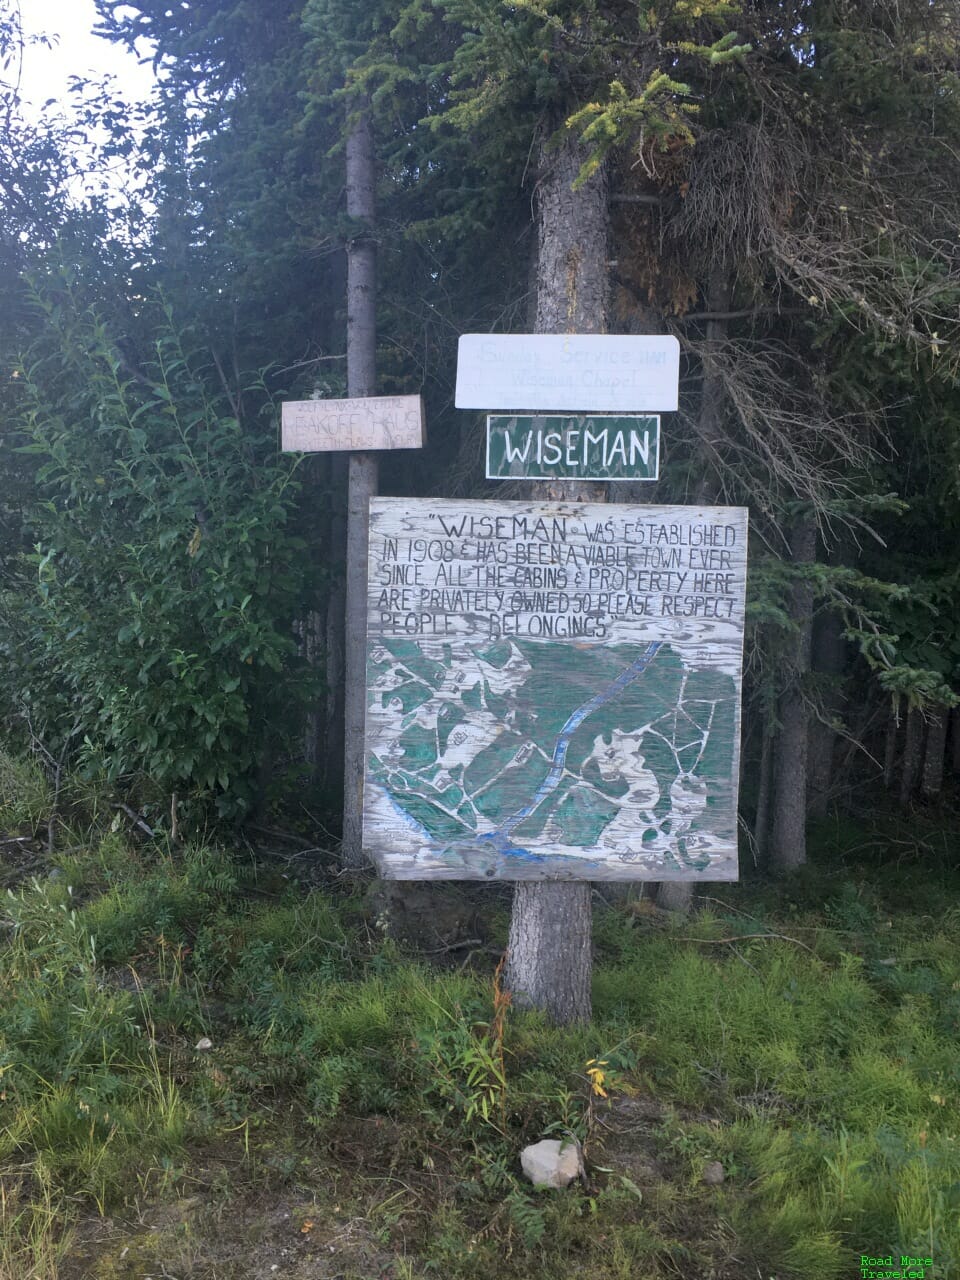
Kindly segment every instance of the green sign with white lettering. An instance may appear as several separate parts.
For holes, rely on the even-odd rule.
[[[659,416],[594,415],[547,416],[533,415],[487,416],[487,458],[486,475],[488,479],[526,478],[530,479],[657,480],[659,468]]]

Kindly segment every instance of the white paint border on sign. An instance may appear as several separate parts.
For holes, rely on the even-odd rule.
[[[459,340],[455,408],[517,411],[604,412],[620,413],[674,411],[678,408],[679,342],[671,335],[644,336],[618,335],[462,334]]]

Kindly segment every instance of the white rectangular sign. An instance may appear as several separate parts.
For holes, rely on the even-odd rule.
[[[421,396],[388,396],[333,400],[311,400],[282,403],[282,450],[302,452],[329,451],[367,451],[420,448],[424,445],[424,416]]]
[[[459,338],[455,407],[467,409],[614,412],[672,411],[678,408],[679,344],[674,336],[487,334],[465,334]]]

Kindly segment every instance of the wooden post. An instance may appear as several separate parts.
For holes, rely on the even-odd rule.
[[[374,453],[353,453],[349,455],[346,563],[344,812],[343,819],[342,863],[346,867],[361,867],[365,860],[361,851],[364,765],[364,719],[366,694],[365,653],[369,500],[378,490],[378,456]],[[374,396],[376,388],[376,245],[373,233],[375,218],[375,173],[373,139],[368,112],[362,110],[351,126],[346,141],[346,196],[348,217],[364,220],[369,230],[356,235],[347,243],[347,385],[349,397]]]

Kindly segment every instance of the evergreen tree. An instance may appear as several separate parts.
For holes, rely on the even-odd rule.
[[[184,7],[99,0],[106,25],[117,39],[150,34],[164,75],[164,110],[148,143],[159,210],[150,272],[168,271],[167,285],[210,333],[228,374],[236,352],[299,367],[306,387],[343,388],[333,355],[342,353],[343,246],[353,230],[343,211],[340,146],[351,101],[368,99],[380,174],[380,391],[425,390],[432,441],[422,461],[388,460],[383,484],[390,492],[471,492],[479,489],[479,431],[450,407],[454,344],[460,331],[534,328],[535,193],[544,154],[580,139],[579,189],[603,171],[612,227],[608,327],[629,332],[676,332],[684,353],[681,411],[666,423],[660,501],[746,502],[754,528],[747,738],[761,781],[755,830],[774,861],[793,866],[804,860],[805,746],[813,708],[829,724],[843,706],[827,691],[846,679],[857,703],[950,704],[957,671],[945,658],[953,618],[944,606],[955,539],[947,512],[927,501],[930,482],[952,483],[958,310],[957,29],[956,1],[673,0],[657,7],[541,0],[383,0],[360,7],[335,0],[287,0],[268,9],[215,0]],[[943,563],[926,554],[934,532],[949,536]],[[884,550],[869,529],[892,546],[903,538],[903,557]],[[870,728],[851,720],[844,731],[862,737]],[[810,663],[836,668],[825,684]]]

